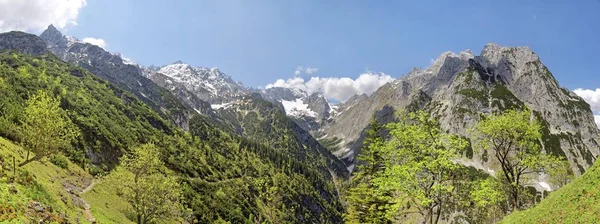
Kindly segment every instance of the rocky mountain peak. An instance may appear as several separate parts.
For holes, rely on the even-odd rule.
[[[66,37],[55,27],[51,24],[50,24],[45,31],[44,30],[40,36],[40,38],[43,40],[47,43],[49,47],[54,48],[52,47],[61,48],[66,48],[68,44],[68,42],[67,37]]]
[[[458,53],[444,52],[426,70],[414,69],[400,79],[382,86],[370,96],[354,97],[340,106],[339,114],[330,126],[326,126],[324,131],[328,136],[344,139],[337,153],[340,157],[352,161],[360,148],[369,119],[375,116],[382,123],[394,121],[393,111],[398,110],[409,110],[422,109],[431,111],[433,115],[439,118],[442,129],[463,136],[468,136],[467,130],[479,122],[480,115],[515,108],[527,107],[544,125],[543,147],[546,152],[565,156],[571,163],[574,173],[582,173],[600,153],[599,139],[600,135],[594,122],[594,118],[589,106],[581,99],[565,88],[561,88],[552,74],[529,47],[506,47],[491,43],[485,46],[480,55],[476,56],[469,50]],[[475,162],[483,167],[490,165],[474,157]]]
[[[516,62],[521,62],[523,63],[539,61],[540,60],[537,54],[536,54],[528,47],[512,47],[500,46],[494,43],[488,43],[483,49],[481,53],[481,57],[485,58],[491,65],[497,65],[501,63],[502,59],[506,59],[506,57],[510,57],[512,59]]]

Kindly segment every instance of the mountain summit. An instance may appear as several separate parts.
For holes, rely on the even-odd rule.
[[[340,150],[335,153],[349,161],[354,161],[362,144],[362,140],[370,118],[374,116],[383,123],[394,120],[394,111],[422,109],[432,112],[433,116],[439,118],[442,129],[466,137],[469,129],[480,121],[480,115],[503,111],[507,109],[529,107],[543,123],[543,134],[542,145],[547,153],[567,156],[574,173],[581,173],[592,164],[599,153],[598,140],[600,136],[589,105],[581,98],[567,89],[560,86],[546,66],[544,66],[537,55],[527,47],[505,47],[494,44],[487,44],[478,56],[469,51],[457,53],[443,52],[428,69],[414,69],[402,78],[383,86],[369,96],[357,98],[340,105],[339,113],[332,125],[324,127],[327,136],[345,139],[339,144]],[[479,167],[486,167],[487,162],[476,156],[472,158]]]

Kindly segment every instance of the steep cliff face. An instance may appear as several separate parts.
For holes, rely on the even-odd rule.
[[[508,109],[528,107],[533,111],[531,115],[541,119],[543,126],[543,135],[542,144],[546,152],[565,156],[571,164],[575,173],[580,174],[591,165],[600,152],[598,142],[600,136],[589,105],[576,95],[565,88],[561,88],[548,69],[542,63],[537,55],[526,47],[503,47],[493,44],[487,44],[478,57],[469,51],[458,53],[446,52],[440,55],[430,68],[425,70],[414,69],[400,79],[385,85],[369,96],[357,97],[339,106],[339,114],[332,125],[324,128],[327,136],[345,139],[340,145],[340,149],[336,154],[348,161],[354,161],[362,142],[361,138],[370,118],[374,116],[379,120],[385,122],[393,120],[393,112],[399,110],[408,110],[423,109],[429,111],[440,120],[442,129],[464,136],[468,136],[468,130],[480,121],[481,114],[487,114]],[[488,166],[487,162],[476,156],[471,158],[476,166]]]

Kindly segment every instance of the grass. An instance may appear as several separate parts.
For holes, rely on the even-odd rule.
[[[27,206],[34,202],[39,202],[46,208],[51,207],[55,214],[66,214],[72,222],[78,219],[84,223],[83,213],[84,209],[80,206],[73,203],[70,193],[65,189],[64,185],[73,185],[82,188],[94,178],[88,174],[78,166],[68,161],[68,165],[69,169],[63,169],[51,163],[47,159],[32,162],[20,168],[17,167],[15,186],[17,193],[10,193],[11,183],[10,179],[13,177],[12,162],[14,155],[17,165],[26,159],[24,157],[26,151],[19,146],[5,139],[0,137],[0,157],[4,164],[3,172],[0,175],[0,207],[11,207],[15,209],[16,219],[4,220],[0,217],[0,222],[9,222],[19,223],[28,222],[30,218],[27,210]]]
[[[90,190],[80,195],[91,207],[91,214],[98,224],[117,223],[121,224],[134,223],[128,217],[130,205],[118,196],[115,185],[105,178],[96,179],[77,165],[66,159],[68,169],[64,169],[50,162],[50,158],[32,162],[21,168],[17,168],[15,186],[17,193],[10,193],[11,183],[9,179],[13,177],[12,164],[12,158],[15,157],[16,165],[25,160],[26,150],[4,138],[0,137],[0,165],[5,164],[0,172],[0,223],[30,223],[32,219],[28,206],[35,202],[39,202],[46,208],[51,207],[54,211],[53,215],[66,214],[70,223],[91,223],[86,220],[85,211],[82,205],[73,202],[71,193],[65,189],[65,185],[78,186],[78,191],[85,188],[93,182],[97,183]],[[181,220],[167,220],[166,223],[180,223]]]
[[[600,163],[597,163],[588,170],[584,174],[565,186],[552,193],[544,200],[536,206],[527,210],[516,212],[505,218],[501,223],[596,223],[600,223]]]
[[[92,213],[96,219],[100,223],[120,223],[124,224],[129,223],[134,223],[126,216],[127,212],[130,207],[129,204],[118,196],[115,188],[107,181],[100,180],[98,184],[94,185],[93,189],[89,191],[82,195],[84,199],[90,203],[91,207]]]

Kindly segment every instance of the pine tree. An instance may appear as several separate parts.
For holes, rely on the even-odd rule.
[[[358,158],[358,169],[351,181],[352,186],[348,191],[348,212],[345,218],[348,223],[388,223],[389,221],[385,217],[389,196],[386,192],[381,191],[377,191],[373,185],[372,180],[377,173],[382,170],[381,162],[380,151],[384,143],[380,134],[382,127],[377,120],[373,119],[370,122],[370,127],[366,133],[366,137],[364,141],[362,149]]]

